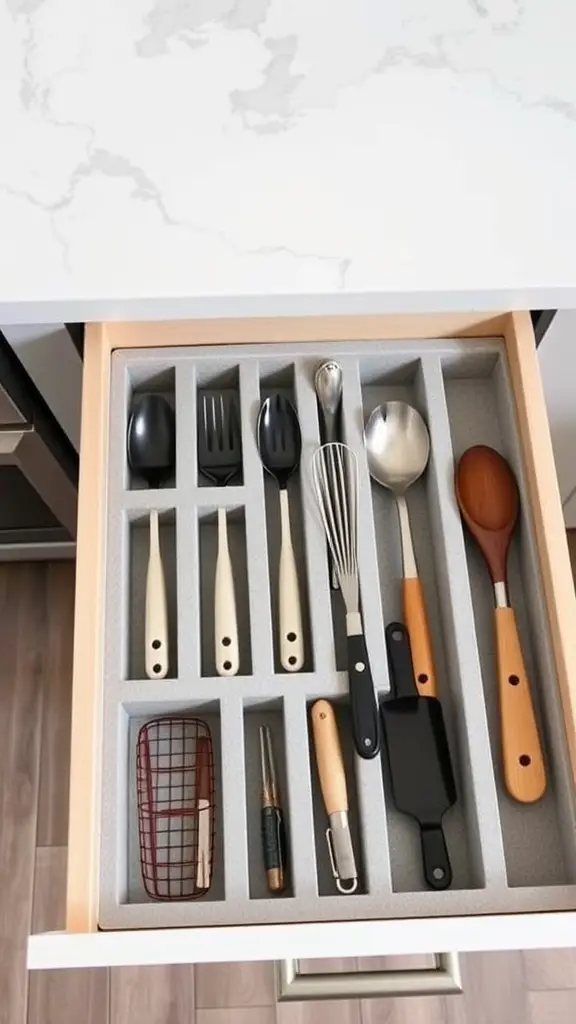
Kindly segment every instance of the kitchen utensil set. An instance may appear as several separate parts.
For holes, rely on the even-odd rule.
[[[357,454],[341,439],[342,368],[331,359],[319,367],[313,380],[318,401],[321,444],[311,458],[311,482],[326,539],[331,586],[340,590],[345,608],[351,731],[356,753],[365,760],[378,755],[381,737],[395,808],[417,821],[421,836],[423,875],[429,889],[443,890],[452,883],[452,869],[442,827],[443,815],[456,803],[456,786],[441,704],[423,590],[417,568],[406,493],[426,470],[430,452],[430,434],[419,412],[404,402],[391,401],[375,407],[366,420],[364,440],[368,470],[373,480],[393,493],[398,512],[403,565],[402,598],[405,625],[394,621],[385,628],[391,693],[378,705],[363,626],[357,545],[359,488]],[[209,728],[201,720],[168,718],[148,722],[139,733],[137,748],[138,813],[142,875],[147,893],[154,899],[192,899],[206,892],[211,885],[215,828],[213,751]],[[546,789],[546,773],[533,703],[516,624],[507,589],[507,559],[521,504],[516,481],[507,461],[490,447],[476,446],[462,454],[455,471],[455,495],[463,519],[485,558],[494,586],[498,682],[504,783],[510,796],[523,804],[537,801]],[[288,483],[300,464],[302,441],[298,414],[289,399],[277,392],[261,401],[255,438],[263,469],[278,482],[281,538],[278,562],[278,648],[281,667],[288,673],[301,671],[305,658],[298,567],[292,540]],[[326,835],[335,885],[343,895],[357,891],[359,878],[348,820],[348,792],[339,733],[332,705],[320,699],[312,705],[310,718],[319,784],[328,820]],[[175,465],[175,431],[173,410],[163,395],[147,394],[136,401],[128,424],[127,451],[131,472],[156,489],[171,478]],[[242,439],[237,398],[233,393],[200,394],[198,405],[198,470],[217,487],[225,487],[242,472]],[[261,829],[263,864],[268,890],[278,895],[286,889],[287,839],[270,728],[265,724],[259,729],[261,782]],[[234,676],[240,670],[234,570],[229,550],[227,508],[219,507],[214,609],[216,670],[220,676]],[[145,666],[148,677],[163,679],[168,671],[168,639],[165,585],[159,539],[158,512],[150,511],[150,555],[146,588]]]

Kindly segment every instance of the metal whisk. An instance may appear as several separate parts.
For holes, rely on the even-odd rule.
[[[315,493],[321,517],[346,610],[346,621],[349,683],[354,741],[358,754],[365,758],[373,758],[379,751],[379,730],[378,709],[370,669],[359,603],[359,582],[357,550],[358,488],[358,467],[355,453],[346,444],[335,442],[318,447],[312,459],[312,474]]]

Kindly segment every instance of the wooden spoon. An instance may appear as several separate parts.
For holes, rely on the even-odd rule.
[[[469,448],[460,459],[455,476],[455,490],[462,517],[484,555],[494,586],[501,734],[505,784],[510,795],[520,802],[531,803],[542,797],[546,787],[546,775],[529,683],[523,659],[514,612],[509,603],[507,589],[507,557],[519,510],[519,495],[516,481],[508,462],[497,452],[486,445]]]

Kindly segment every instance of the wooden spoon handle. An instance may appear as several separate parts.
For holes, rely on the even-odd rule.
[[[530,803],[540,799],[546,787],[545,769],[529,683],[521,650],[514,610],[508,607],[495,608],[495,616],[499,685],[502,747],[505,784],[510,795],[519,802]]]
[[[415,680],[420,696],[432,697],[437,695],[436,681],[429,627],[422,585],[418,577],[403,579],[403,606],[405,623],[409,633]]]

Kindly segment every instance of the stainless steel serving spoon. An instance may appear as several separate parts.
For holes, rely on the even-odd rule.
[[[413,544],[405,491],[424,473],[429,458],[430,442],[427,426],[417,410],[403,401],[390,401],[377,407],[372,411],[365,428],[365,443],[370,474],[375,481],[392,491],[395,497],[399,516],[403,563],[403,601],[404,615],[410,638],[415,676],[419,692],[422,696],[436,696],[436,683],[429,627],[422,586],[419,578]]]

